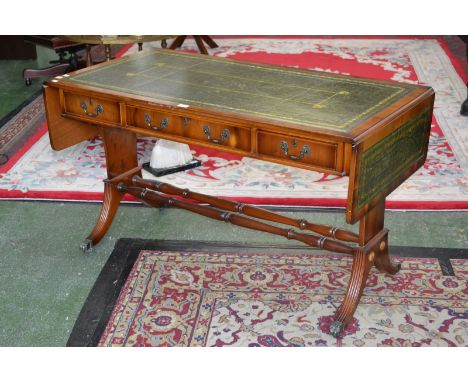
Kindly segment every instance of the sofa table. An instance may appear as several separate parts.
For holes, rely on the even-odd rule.
[[[152,206],[178,207],[222,221],[304,242],[311,246],[352,256],[353,262],[347,291],[330,327],[330,333],[338,337],[352,318],[358,304],[371,267],[392,275],[399,271],[399,266],[391,262],[388,253],[388,232],[384,225],[385,198],[424,163],[427,153],[434,98],[434,91],[429,87],[252,63],[160,49],[154,49],[97,65],[47,81],[43,87],[51,146],[56,150],[61,150],[100,134],[104,143],[108,178],[104,183],[104,199],[101,213],[93,230],[81,247],[87,252],[101,240],[110,226],[123,195],[128,193]],[[258,207],[222,199],[178,188],[166,183],[143,179],[137,160],[136,144],[137,134],[162,138],[216,149],[287,165],[350,177],[345,220],[350,224],[359,223],[359,233],[308,221],[294,219]],[[271,222],[289,225],[298,229],[279,227]]]

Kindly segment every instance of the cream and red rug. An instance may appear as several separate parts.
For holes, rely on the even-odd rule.
[[[245,347],[282,346],[468,346],[468,253],[462,250],[411,248],[392,249],[403,266],[396,276],[388,276],[372,270],[353,321],[339,340],[327,334],[333,314],[342,301],[350,274],[352,257],[327,254],[327,252],[305,249],[234,248],[211,244],[154,242],[125,239],[119,241],[97,281],[73,329],[67,346],[241,346]]]
[[[391,208],[440,209],[455,209],[468,208],[468,118],[459,115],[460,104],[466,97],[465,76],[457,59],[452,55],[442,39],[380,38],[352,39],[286,38],[219,38],[220,48],[209,50],[215,56],[352,75],[430,85],[436,90],[436,98],[428,158],[424,166],[389,196],[387,206]],[[202,161],[202,167],[183,173],[163,177],[163,181],[204,193],[260,204],[294,206],[344,206],[349,178],[308,171],[193,146],[193,154]],[[54,152],[50,147],[45,125],[6,165],[0,166],[0,198],[23,198],[65,200],[101,200],[105,173],[103,148],[98,138],[80,144],[60,152]],[[154,139],[139,139],[139,162],[148,162]],[[183,49],[197,51],[193,41],[187,40]],[[133,46],[126,54],[137,50]]]

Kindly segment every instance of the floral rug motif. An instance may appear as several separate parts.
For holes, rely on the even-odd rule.
[[[220,48],[210,50],[211,54],[222,57],[374,78],[429,85],[435,89],[436,96],[428,156],[426,164],[389,196],[387,206],[397,208],[437,209],[446,208],[468,208],[468,119],[459,115],[460,105],[467,93],[464,79],[457,72],[441,40],[433,39],[370,39],[244,38],[240,39],[220,39]],[[344,206],[347,194],[348,178],[328,175],[193,146],[193,155],[202,161],[202,166],[190,171],[163,177],[163,181],[199,192],[258,204],[318,206]],[[95,200],[101,200],[105,174],[103,146],[97,138],[58,152],[51,150],[45,126],[23,154],[0,169],[0,198],[29,198]],[[155,139],[139,139],[138,151],[140,163],[148,161]],[[183,49],[196,52],[194,41],[188,40]],[[126,54],[137,50],[133,46]]]
[[[271,346],[468,346],[468,260],[452,260],[456,276],[443,276],[436,259],[401,258],[402,269],[397,276],[387,276],[372,270],[354,319],[339,340],[327,334],[332,315],[342,300],[350,274],[351,257],[305,253],[261,254],[150,251],[142,250],[121,292],[105,331],[100,340],[99,346],[240,346],[250,347]]]

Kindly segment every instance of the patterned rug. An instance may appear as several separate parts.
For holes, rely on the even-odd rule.
[[[438,209],[455,209],[468,208],[468,118],[459,115],[460,104],[466,97],[466,76],[459,61],[449,50],[442,39],[377,38],[357,39],[279,38],[253,38],[231,39],[219,39],[220,48],[209,50],[212,55],[249,61],[260,62],[352,75],[430,85],[437,91],[428,158],[424,166],[388,197],[387,207],[394,208]],[[163,177],[163,181],[196,191],[258,204],[275,205],[327,206],[344,207],[349,178],[308,171],[193,146],[192,150],[195,156],[202,161],[202,166],[190,171]],[[57,153],[50,148],[45,124],[40,132],[34,136],[23,151],[0,169],[0,198],[36,198],[70,200],[101,200],[105,173],[103,148],[100,139],[87,141]],[[148,161],[155,139],[139,139],[138,148],[139,162]],[[184,45],[185,50],[197,52],[194,42],[189,40]],[[126,54],[137,50],[133,46]]]
[[[303,248],[234,248],[219,244],[178,243],[123,239],[118,243],[97,281],[73,329],[67,346],[200,346],[215,347],[234,346],[251,347],[276,346],[468,346],[468,252],[461,250],[394,247],[391,252],[399,255],[395,259],[403,263],[401,271],[397,276],[386,276],[373,269],[371,273],[353,321],[339,340],[327,333],[334,312],[342,300],[350,274],[351,258]]]

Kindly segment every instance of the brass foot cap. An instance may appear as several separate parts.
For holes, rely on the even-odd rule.
[[[85,239],[81,245],[80,244],[80,248],[84,253],[88,253],[91,252],[93,248],[92,241],[89,239]]]
[[[340,335],[344,325],[343,324],[343,323],[339,321],[335,321],[333,322],[332,322],[329,329],[330,333],[333,337],[338,338]]]

